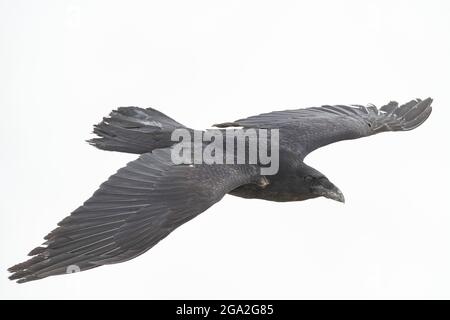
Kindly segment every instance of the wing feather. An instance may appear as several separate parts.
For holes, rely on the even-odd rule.
[[[364,106],[358,105],[338,105],[332,106],[328,105],[303,109],[279,111],[272,112],[230,122],[214,125],[217,127],[224,128],[232,126],[237,126],[247,128],[280,128],[280,143],[284,146],[299,154],[303,158],[317,148],[339,141],[364,137],[387,131],[404,131],[411,130],[421,125],[429,116],[432,110],[432,99],[428,98],[424,100],[416,99],[399,106],[397,102],[392,101],[378,109],[373,105]]]
[[[31,258],[10,268],[9,271],[13,273],[10,278],[21,283],[59,274],[64,274],[74,266],[81,271],[97,267],[101,265],[122,262],[133,258],[145,252],[179,226],[193,218],[221,199],[225,194],[242,184],[251,183],[259,174],[258,168],[244,165],[211,165],[177,166],[172,163],[170,157],[170,149],[157,149],[128,164],[100,186],[99,190],[79,208],[59,223],[57,228],[47,235],[44,244],[30,251]]]

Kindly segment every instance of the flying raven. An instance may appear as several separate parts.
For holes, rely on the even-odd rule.
[[[430,115],[432,98],[418,99],[399,106],[397,102],[390,102],[378,109],[374,106],[344,105],[325,106],[273,112],[216,125],[221,130],[230,127],[279,129],[279,169],[276,175],[262,176],[259,164],[211,164],[177,165],[171,161],[171,149],[175,142],[170,138],[174,129],[187,128],[153,108],[123,107],[119,108],[93,128],[98,137],[88,141],[96,147],[105,150],[140,154],[138,159],[129,163],[100,186],[90,199],[64,219],[45,238],[45,243],[29,252],[31,258],[10,268],[10,279],[22,283],[55,275],[94,268],[103,265],[127,261],[147,251],[176,228],[209,208],[228,194],[248,198],[255,198],[273,201],[297,201],[324,196],[344,203],[343,193],[321,173],[303,162],[304,158],[313,150],[337,141],[360,138],[387,131],[405,131],[413,129],[422,124]]]

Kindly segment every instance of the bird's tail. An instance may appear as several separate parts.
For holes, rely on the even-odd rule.
[[[149,152],[154,149],[168,147],[175,143],[171,141],[171,135],[173,131],[178,128],[186,128],[186,127],[160,112],[152,108],[126,107],[121,107],[110,113],[109,117],[105,117],[102,122],[94,126],[94,133],[100,137],[87,140],[92,145],[103,150],[124,152],[128,153],[141,154]]]

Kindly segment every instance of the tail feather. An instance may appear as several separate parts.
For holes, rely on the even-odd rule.
[[[173,130],[179,128],[184,128],[186,127],[162,113],[152,108],[126,107],[121,107],[116,110],[111,112],[110,116],[104,118],[102,122],[94,126],[94,133],[100,137],[87,140],[92,145],[103,150],[124,152],[128,153],[141,154],[152,151],[154,149],[167,147],[173,144],[170,138]]]

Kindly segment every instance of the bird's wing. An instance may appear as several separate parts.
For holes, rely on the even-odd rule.
[[[126,261],[145,252],[179,226],[193,218],[217,202],[227,193],[242,184],[252,183],[259,173],[256,167],[246,165],[175,165],[171,162],[170,149],[158,149],[150,153],[144,154],[109,178],[89,200],[58,224],[59,226],[45,237],[46,242],[29,253],[32,258],[8,269],[13,273],[9,279],[17,279],[20,283],[43,278],[48,276],[89,269],[102,265]]]
[[[367,106],[352,105],[348,106],[344,105],[325,106],[302,109],[271,112],[231,122],[214,125],[221,128],[236,126],[247,128],[265,128],[269,129],[278,128],[280,132],[280,142],[285,146],[296,152],[303,158],[312,151],[323,146],[339,141],[359,138],[387,131],[406,131],[416,128],[426,120],[432,111],[431,105],[432,99],[428,98],[423,101],[419,99],[411,101],[403,105],[399,106],[397,102],[391,102],[379,109],[372,105]]]

